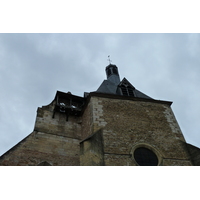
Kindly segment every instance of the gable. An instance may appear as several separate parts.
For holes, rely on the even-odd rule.
[[[120,82],[120,84],[118,86],[118,91],[122,94],[120,95],[126,96],[130,96],[134,97],[143,98],[152,99],[152,98],[146,95],[138,90],[125,78]]]
[[[136,96],[134,92],[135,91],[135,87],[125,78],[120,82],[119,86],[118,86],[121,91],[121,94],[124,96],[131,96],[135,97]]]

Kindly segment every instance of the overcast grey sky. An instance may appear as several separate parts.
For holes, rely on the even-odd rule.
[[[155,99],[173,101],[172,108],[187,142],[196,146],[200,147],[200,104],[199,106],[200,93],[199,89],[200,83],[200,34],[91,34],[80,34],[0,34],[0,91],[1,95],[0,102],[0,155],[4,153],[33,131],[36,115],[37,108],[49,104],[53,100],[57,90],[65,92],[71,91],[72,94],[82,96],[84,92],[90,92],[95,91],[106,77],[105,72],[105,68],[108,64],[107,57],[111,56],[112,63],[118,66],[121,80],[125,77],[140,91]]]

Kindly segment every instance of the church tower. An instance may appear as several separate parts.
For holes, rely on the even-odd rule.
[[[12,165],[51,166],[80,166],[149,166],[183,166],[200,165],[200,149],[189,144],[187,144],[171,108],[172,102],[156,100],[143,93],[137,89],[125,78],[120,80],[119,72],[116,65],[110,64],[105,69],[107,78],[102,83],[96,91],[88,93],[84,93],[84,97],[74,95],[69,92],[67,93],[57,91],[54,99],[49,105],[38,108],[35,126],[33,132],[0,157],[0,165]]]
[[[82,165],[104,165],[108,166],[119,165],[130,165],[135,166],[139,165],[143,166],[172,165],[192,165],[191,159],[187,148],[185,140],[178,124],[171,108],[172,102],[166,101],[155,100],[136,89],[126,78],[120,81],[117,66],[109,64],[106,68],[107,81],[105,79],[96,92],[90,93],[89,101],[86,108],[92,113],[90,121],[91,123],[88,130],[83,132],[89,133],[83,137],[87,137],[81,143],[81,153],[80,158]]]

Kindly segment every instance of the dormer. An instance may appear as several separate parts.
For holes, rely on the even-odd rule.
[[[131,96],[135,97],[136,96],[135,93],[135,87],[133,86],[132,85],[125,77],[121,82],[118,87],[121,94],[121,95],[126,96]]]
[[[121,96],[133,97],[149,99],[153,99],[152,98],[143,93],[138,90],[125,78],[121,81],[120,82],[120,78],[117,66],[112,64],[109,64],[105,69],[107,77],[107,80],[104,80],[96,92],[108,94],[123,95]]]

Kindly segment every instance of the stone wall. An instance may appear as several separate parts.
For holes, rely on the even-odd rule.
[[[94,128],[93,130],[93,107],[91,101],[87,104],[87,105],[82,116],[82,122],[81,126],[82,124],[81,138],[82,140],[93,134],[94,130],[93,132]]]
[[[69,165],[73,166],[80,165],[80,157],[79,159],[80,151],[81,127],[81,117],[70,116],[67,122],[65,113],[56,112],[54,118],[52,118],[53,114],[53,109],[55,102],[53,102],[47,106],[43,106],[42,108],[38,108],[34,131],[25,139],[19,143],[13,148],[3,155],[0,159],[0,165],[29,165],[33,166],[45,161],[52,165],[58,165],[60,166],[65,165]]]
[[[26,166],[35,166],[45,161],[52,165],[64,166],[67,165],[73,166],[80,165],[79,156],[79,151],[80,147],[79,144],[79,140],[50,134],[39,132],[34,132],[29,135],[29,136],[14,147],[1,157],[0,161],[0,165],[19,166],[17,165]]]
[[[138,165],[133,156],[134,151],[139,147],[145,147],[153,151],[157,156],[159,165],[171,165],[188,166],[194,163],[199,164],[199,151],[193,148],[189,148],[189,152],[179,126],[168,102],[152,100],[147,100],[136,98],[128,98],[121,96],[92,93],[90,96],[81,116],[78,117],[70,115],[67,121],[65,113],[56,112],[52,119],[55,101],[48,105],[38,108],[34,131],[27,137],[3,155],[0,159],[0,165],[32,165],[30,166],[40,165],[43,161],[51,165],[66,166],[89,165],[124,166],[131,166]],[[190,155],[195,155],[195,160],[191,163]]]
[[[194,146],[190,144],[185,143],[187,144],[186,145],[190,154],[192,161],[193,165],[198,166],[200,166],[200,148]]]
[[[42,132],[52,134],[69,137],[72,138],[80,139],[81,137],[81,117],[69,116],[68,121],[66,119],[66,115],[65,113],[57,112],[55,113],[54,118],[52,118],[53,114],[53,110],[55,102],[53,102],[48,106],[43,106],[42,108],[38,108],[37,113],[37,114],[34,131]]]
[[[92,96],[91,100],[93,111],[93,116],[94,130],[96,131],[103,128],[104,161],[105,165],[137,165],[137,164],[132,157],[133,150],[132,149],[142,144],[149,146],[153,150],[159,158],[159,165],[191,165],[190,157],[187,150],[184,145],[185,141],[177,122],[171,109],[170,105],[153,101],[146,102],[134,100],[119,99],[98,97],[99,96]]]
[[[100,166],[104,165],[104,161],[103,146],[102,134],[102,130],[101,129],[83,141],[81,142],[80,147],[80,162],[82,166]]]

